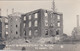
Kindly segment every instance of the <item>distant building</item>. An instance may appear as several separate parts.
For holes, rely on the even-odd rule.
[[[78,27],[75,27],[72,32],[72,36],[73,40],[80,40],[80,27],[76,28]]]
[[[75,16],[77,17],[77,27],[73,27],[75,28],[72,30],[72,36],[73,40],[80,40],[80,31],[79,20],[79,15]]]
[[[6,26],[7,22],[6,24],[5,19],[8,18],[4,16],[0,16],[0,38],[5,39],[6,39]]]
[[[54,12],[42,9],[37,9],[39,10],[35,10],[22,15],[22,31],[21,29],[22,33],[22,36],[28,38],[39,37],[43,36],[44,37],[50,36],[61,35],[63,34],[63,14],[61,13],[55,12],[54,14]]]
[[[21,21],[21,13],[16,12],[14,13],[9,15],[8,18],[8,38],[14,39],[22,37],[21,36],[21,24],[22,26]]]

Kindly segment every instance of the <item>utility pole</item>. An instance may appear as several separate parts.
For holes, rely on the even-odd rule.
[[[52,11],[55,12],[55,1],[53,0],[52,3]]]

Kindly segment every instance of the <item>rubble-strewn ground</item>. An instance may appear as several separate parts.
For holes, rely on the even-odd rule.
[[[80,50],[80,42],[77,42],[77,43],[71,43],[71,42],[70,43],[68,42],[68,44],[67,43],[65,44],[65,43],[53,43],[53,42],[56,42],[56,40],[59,40],[59,38],[56,39],[55,41],[55,38],[54,37],[47,37],[47,38],[46,37],[43,38],[42,37],[34,38],[29,40],[25,40],[25,39],[16,39],[16,40],[11,40],[6,42],[6,47],[4,48],[4,50],[19,50],[22,51],[22,50],[26,50],[26,51],[79,51]],[[58,41],[57,42],[58,42]]]
[[[54,51],[52,50],[57,51],[79,51],[80,49],[80,44],[32,44],[28,43],[26,44],[13,44],[16,46],[8,46],[3,50],[22,50],[23,47],[25,47],[25,50],[30,51]],[[20,46],[21,45],[23,46]]]

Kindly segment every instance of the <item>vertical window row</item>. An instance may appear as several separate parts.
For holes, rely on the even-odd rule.
[[[59,28],[60,26],[60,15],[57,15],[58,23],[57,24]]]
[[[9,19],[5,18],[5,29],[8,29],[8,20]],[[6,35],[8,35],[8,31],[6,30],[5,34],[6,32]],[[7,24],[6,25],[6,23],[7,23]]]
[[[45,15],[44,20],[45,18],[45,26],[48,26],[48,14],[47,13],[43,14]]]

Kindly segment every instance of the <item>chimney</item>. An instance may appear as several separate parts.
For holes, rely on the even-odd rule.
[[[79,15],[77,15],[77,27],[79,27]]]

